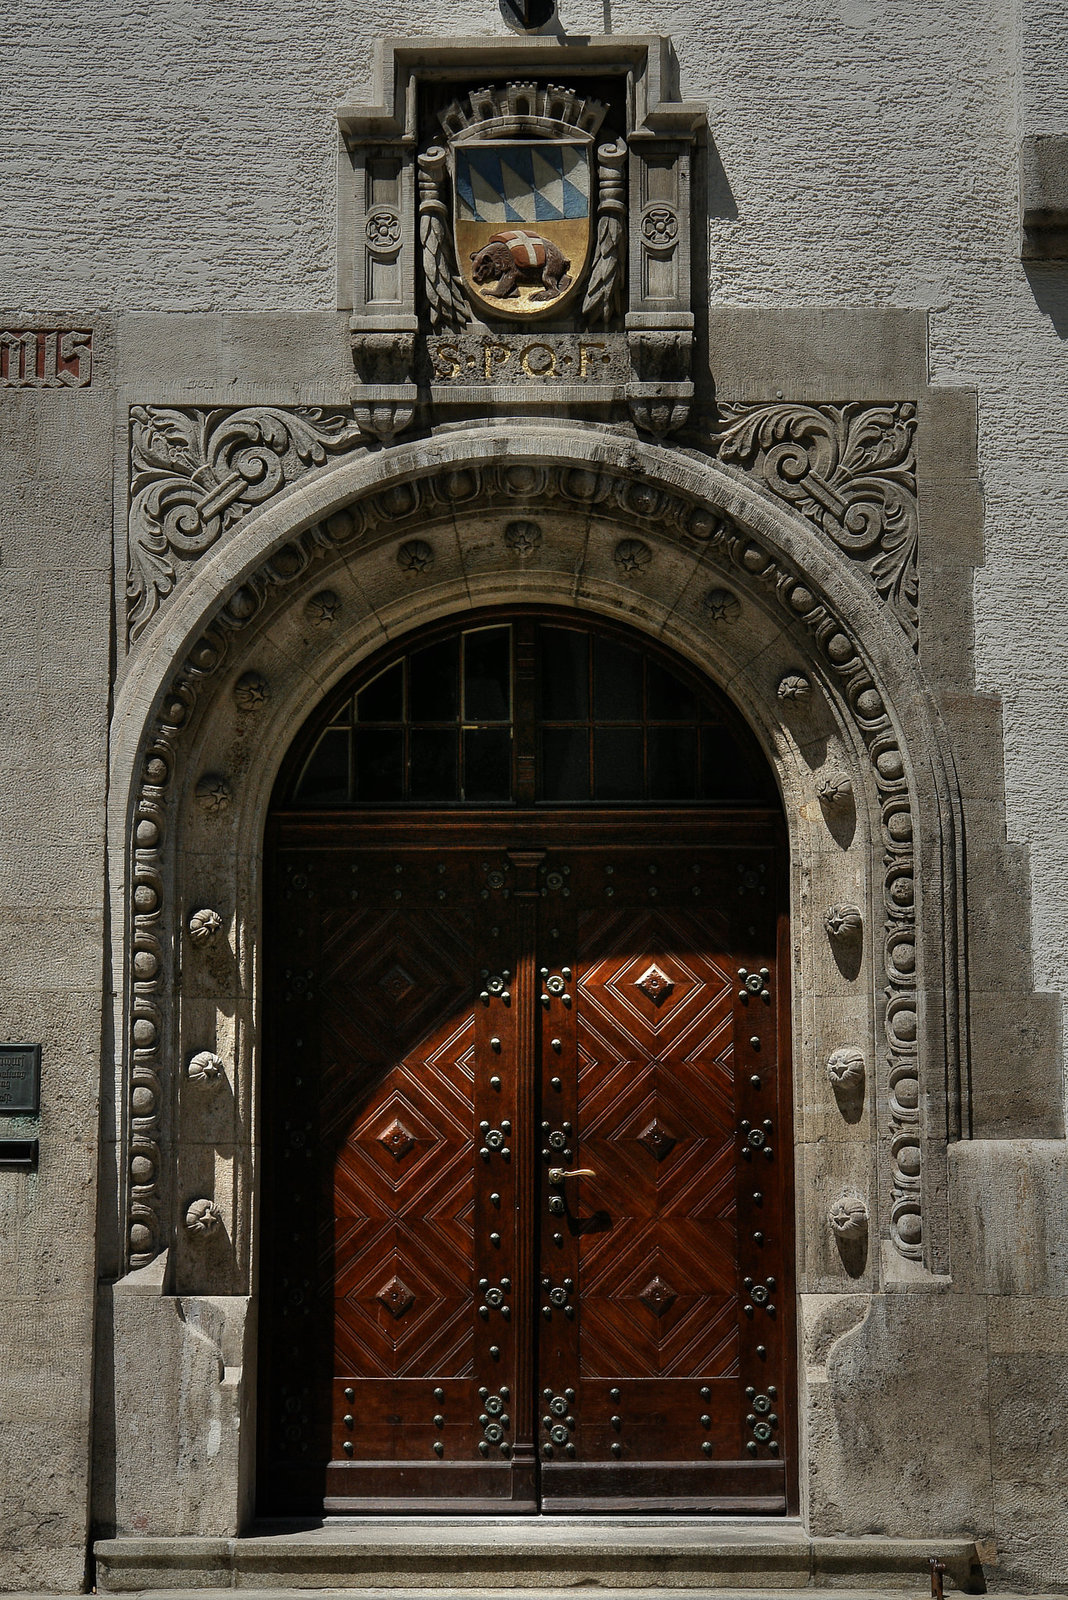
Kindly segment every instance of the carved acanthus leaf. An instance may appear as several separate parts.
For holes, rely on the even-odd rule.
[[[127,593],[128,637],[137,639],[175,585],[183,562],[198,557],[247,513],[328,459],[358,445],[361,433],[348,413],[311,408],[250,407],[237,410],[140,406],[131,409],[131,475]]]
[[[798,405],[788,403],[720,406],[717,436],[719,458],[761,475],[767,487],[821,529],[845,553],[863,565],[880,596],[898,618],[913,644],[917,636],[917,515],[915,447],[916,405],[905,402],[892,404]]]

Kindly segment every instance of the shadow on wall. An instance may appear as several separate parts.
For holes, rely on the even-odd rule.
[[[1025,273],[1038,308],[1046,316],[1050,318],[1059,337],[1068,340],[1068,262],[1058,263],[1025,263]]]

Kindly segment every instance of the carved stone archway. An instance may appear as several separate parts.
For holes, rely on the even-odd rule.
[[[325,466],[241,522],[239,535],[212,548],[144,634],[115,705],[112,844],[128,863],[117,960],[125,974],[119,1140],[121,1201],[129,1268],[152,1273],[167,1250],[166,1285],[176,1294],[248,1297],[254,1290],[259,863],[266,810],[279,762],[304,714],[364,655],[431,618],[518,599],[616,616],[666,642],[727,689],[753,726],[777,772],[791,835],[798,1199],[799,1283],[813,1291],[860,1288],[945,1270],[945,1150],[967,1116],[958,1007],[957,798],[937,714],[906,632],[861,568],[801,516],[774,503],[738,471],[599,432],[511,426],[473,428]],[[842,1242],[871,1216],[872,1245],[851,1268]],[[843,1111],[843,1050],[862,1089],[858,1114]]]

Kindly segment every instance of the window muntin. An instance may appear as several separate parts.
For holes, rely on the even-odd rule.
[[[311,717],[297,745],[306,753],[285,784],[286,803],[297,808],[499,805],[579,806],[776,804],[777,796],[768,766],[747,727],[722,694],[635,640],[563,619],[523,617],[460,629],[414,647],[344,690]]]

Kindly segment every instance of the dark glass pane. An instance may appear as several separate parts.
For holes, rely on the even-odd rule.
[[[540,657],[540,716],[547,721],[584,720],[588,714],[588,634],[571,629],[542,627],[539,631]]]
[[[464,799],[468,802],[508,801],[512,794],[511,771],[511,738],[509,728],[465,729],[463,733],[464,777]]]
[[[590,795],[588,765],[588,737],[586,728],[573,729],[545,729],[541,735],[539,798],[548,801],[587,801]]]
[[[412,653],[409,659],[409,717],[412,722],[433,722],[456,721],[459,716],[459,639],[454,637]]]
[[[296,797],[303,801],[314,803],[346,802],[351,798],[349,792],[349,746],[350,734],[347,729],[329,729],[323,734],[306,764],[297,787]]]
[[[697,714],[696,698],[689,687],[658,663],[649,660],[647,682],[647,716],[649,720],[695,721]]]
[[[639,653],[610,639],[594,638],[594,716],[597,721],[640,721],[642,716],[642,658]]]
[[[380,674],[357,696],[357,720],[361,722],[399,722],[403,715],[403,664],[399,662]]]
[[[622,800],[641,799],[643,794],[642,747],[642,728],[596,728],[594,734],[594,798],[600,800]]]
[[[410,736],[409,798],[414,801],[459,801],[458,734],[455,730],[424,729],[412,728]]]
[[[356,734],[355,757],[356,799],[363,802],[388,803],[403,800],[403,730],[359,730]]]
[[[691,727],[669,728],[650,727],[647,732],[648,756],[649,798],[663,800],[694,800],[697,792],[697,730]]]
[[[733,800],[749,798],[754,786],[748,762],[741,758],[736,741],[730,732],[722,726],[707,725],[701,729],[701,769],[700,798],[712,800]]]
[[[464,635],[464,722],[506,721],[510,715],[510,629],[505,627],[473,631]]]

